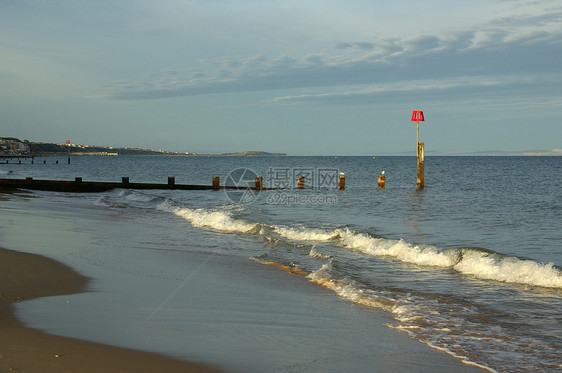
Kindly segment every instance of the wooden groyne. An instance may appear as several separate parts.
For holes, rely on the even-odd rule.
[[[207,190],[230,189],[249,189],[256,190],[277,189],[279,188],[264,188],[256,179],[256,186],[252,187],[247,187],[219,185],[219,177],[213,177],[212,185],[198,185],[176,184],[174,177],[169,177],[167,184],[151,183],[130,183],[128,177],[123,177],[121,182],[95,182],[85,181],[80,177],[76,177],[74,181],[56,180],[40,180],[29,177],[25,179],[12,179],[0,178],[0,189],[21,189],[79,193],[94,193],[103,192],[119,188],[128,189],[151,190]]]

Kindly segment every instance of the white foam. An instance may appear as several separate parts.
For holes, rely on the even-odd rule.
[[[226,213],[221,211],[212,211],[205,209],[192,209],[185,207],[173,207],[169,202],[165,201],[157,207],[158,209],[170,212],[189,221],[194,227],[204,227],[226,232],[241,233],[248,233],[256,228],[259,224],[245,221],[241,219],[237,219],[233,218]]]
[[[390,311],[393,305],[389,300],[383,299],[375,295],[368,295],[349,281],[343,280],[337,280],[331,277],[332,265],[331,261],[325,264],[319,269],[309,274],[307,277],[310,281],[325,287],[333,291],[340,297],[350,301],[365,306]]]
[[[556,268],[553,263],[544,264],[529,260],[524,260],[513,257],[506,257],[496,254],[489,254],[476,251],[468,251],[464,253],[461,261],[453,267],[454,269],[464,274],[469,274],[481,279],[493,280],[497,281],[555,288],[562,288],[562,277],[559,269]]]
[[[316,246],[313,246],[310,251],[308,255],[311,257],[319,259],[328,259],[332,258],[332,256],[323,254],[318,251],[317,252]]]
[[[376,238],[360,233],[350,232],[342,236],[341,240],[344,246],[348,248],[360,251],[366,254],[380,256],[390,256],[404,262],[427,266],[452,267],[456,262],[455,255],[451,255],[447,253],[439,252],[434,246],[419,246],[408,243],[403,240],[393,240],[381,238]]]
[[[340,236],[340,230],[329,231],[318,229],[310,229],[304,228],[300,229],[296,228],[288,227],[273,226],[274,232],[280,236],[291,240],[300,241],[330,241]]]
[[[535,286],[554,288],[562,288],[562,275],[559,269],[555,267],[553,263],[544,264],[529,260],[524,260],[513,257],[508,257],[478,249],[451,249],[440,251],[435,247],[427,245],[416,245],[400,240],[393,240],[381,238],[375,238],[368,235],[347,230],[348,231],[339,231],[341,243],[344,247],[362,252],[369,255],[382,256],[389,256],[404,262],[424,266],[434,266],[453,269],[461,273],[471,275],[481,279]]]

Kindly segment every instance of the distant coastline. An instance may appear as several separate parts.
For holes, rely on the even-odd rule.
[[[286,156],[286,153],[273,153],[262,151],[247,151],[235,153],[213,154],[200,154],[193,152],[173,152],[162,150],[157,150],[142,148],[95,146],[88,145],[66,144],[37,142],[33,142],[10,137],[0,137],[0,156],[11,156],[15,157],[22,156],[65,156],[69,154],[75,156],[83,155],[90,156],[121,156],[125,155],[130,156],[212,156]]]
[[[176,152],[143,148],[119,147],[102,146],[35,142],[9,137],[0,137],[0,158],[67,156],[69,154],[73,156],[178,156],[189,157],[196,156],[213,157],[220,156],[231,157],[238,156],[242,157],[263,156],[270,156],[275,157],[290,156],[286,153],[269,152],[258,150],[250,150],[241,152],[225,153],[214,153]],[[547,156],[562,156],[562,149],[545,150],[506,151],[502,150],[472,151],[448,151],[430,150],[426,152],[427,156]],[[384,153],[345,155],[339,154],[325,155],[328,156],[370,156],[374,155],[381,156],[415,156],[415,152],[411,151],[391,152]]]

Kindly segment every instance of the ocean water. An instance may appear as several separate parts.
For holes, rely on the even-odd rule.
[[[0,177],[72,180],[79,175],[85,181],[119,181],[127,175],[131,182],[167,182],[167,176],[175,176],[177,184],[210,184],[212,176],[220,176],[222,185],[252,185],[256,175],[264,177],[264,186],[284,189],[256,191],[139,191],[120,189],[105,193],[77,195],[63,193],[35,192],[21,194],[53,211],[53,218],[88,220],[88,225],[81,225],[75,234],[86,234],[99,246],[111,247],[111,253],[84,249],[71,252],[106,272],[98,286],[110,286],[114,273],[142,272],[142,286],[155,287],[140,308],[143,319],[169,328],[183,311],[178,294],[193,281],[207,281],[212,292],[214,264],[229,259],[234,282],[237,273],[256,270],[256,264],[275,268],[286,277],[289,288],[297,282],[309,287],[313,300],[320,288],[341,303],[341,313],[374,312],[385,314],[384,328],[399,330],[403,335],[468,364],[491,371],[562,370],[562,157],[426,157],[424,189],[416,189],[416,158],[408,157],[75,157],[68,166],[65,158],[46,158],[47,164],[0,165]],[[33,313],[33,306],[21,305],[21,317],[41,323],[41,316]],[[218,343],[209,338],[189,347],[200,354]],[[336,189],[339,172],[345,173],[347,189],[342,192]],[[233,296],[223,282],[221,295],[234,302],[243,295]],[[377,189],[377,176],[386,171],[386,189]],[[296,176],[305,175],[305,190],[296,189]],[[367,326],[352,324],[348,332],[364,333]],[[182,252],[190,252],[195,259],[189,263],[181,262]],[[330,317],[309,303],[315,317]],[[120,299],[106,306],[120,311]],[[231,350],[236,344],[236,335],[228,336]],[[76,304],[93,294],[73,297]],[[266,281],[263,273],[256,273],[256,281]],[[295,314],[308,314],[307,309],[294,309]],[[201,297],[196,302],[209,302],[209,296]],[[55,329],[64,327],[49,319]],[[290,312],[285,313],[287,320],[296,317]],[[233,318],[232,323],[247,322]],[[209,313],[210,306],[199,311]]]

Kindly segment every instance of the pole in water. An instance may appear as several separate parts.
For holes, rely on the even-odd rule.
[[[214,176],[212,179],[212,185],[213,189],[218,190],[220,187],[220,180],[219,176]]]
[[[417,153],[417,187],[419,188],[423,188],[424,186],[424,143],[420,142],[418,142]]]
[[[70,164],[71,163],[70,158],[70,147],[71,143],[70,140],[67,139],[66,142],[68,153],[68,164]]]
[[[299,189],[304,189],[305,187],[305,180],[304,176],[298,176],[298,180],[297,187]]]
[[[378,178],[378,188],[385,188],[385,171],[382,171],[380,176]]]
[[[345,190],[345,176],[343,172],[341,172],[339,173],[338,184],[338,190]]]
[[[419,110],[414,110],[412,116],[411,121],[417,121],[417,145],[416,149],[417,155],[417,188],[424,188],[424,143],[419,143],[419,122],[424,120],[423,111]]]

